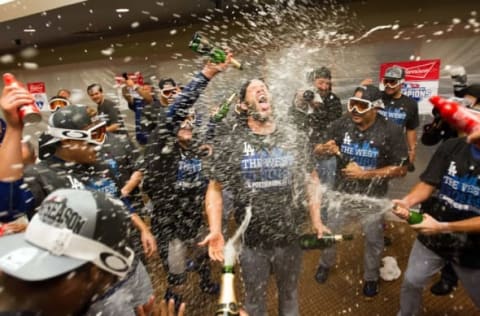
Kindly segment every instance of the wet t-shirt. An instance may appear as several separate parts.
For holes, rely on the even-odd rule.
[[[271,135],[261,135],[255,134],[244,124],[237,124],[231,130],[219,128],[220,132],[216,139],[214,151],[215,157],[210,170],[210,178],[221,182],[224,188],[232,191],[233,195],[236,221],[240,222],[243,218],[245,209],[248,205],[252,205],[252,218],[245,234],[245,244],[250,247],[266,247],[285,246],[295,241],[298,235],[299,226],[303,219],[306,211],[303,204],[305,200],[304,191],[305,176],[310,164],[305,158],[306,137],[297,137],[284,131],[279,125]]]
[[[157,128],[152,135],[146,148],[145,157],[140,163],[140,167],[144,174],[144,180],[143,189],[150,197],[154,207],[154,214],[152,221],[154,232],[162,238],[172,238],[177,237],[183,240],[189,239],[195,236],[202,225],[203,203],[208,180],[204,174],[204,163],[202,157],[195,151],[183,149],[176,140],[174,136],[169,135],[167,131]]]
[[[474,145],[466,143],[465,138],[457,138],[448,140],[437,149],[425,171],[421,174],[420,179],[425,183],[435,186],[438,190],[436,197],[422,203],[422,210],[440,221],[449,222],[480,216],[480,156],[477,160],[472,153]],[[480,234],[450,233],[449,234],[425,235],[419,235],[419,240],[431,249],[441,255],[462,265],[474,268],[480,268]]]
[[[38,206],[46,196],[55,190],[60,188],[87,189],[103,192],[113,197],[119,197],[119,185],[115,180],[115,170],[118,170],[118,163],[113,159],[106,159],[94,165],[85,165],[68,163],[53,156],[44,160],[37,164],[29,166],[25,171],[24,180],[34,197],[34,205]]]
[[[396,99],[389,96],[384,93],[382,99],[385,109],[379,109],[378,113],[398,125],[410,130],[416,129],[419,125],[418,105],[416,101],[408,96],[403,95],[402,94],[400,98]]]
[[[333,139],[339,147],[343,160],[355,162],[365,170],[370,170],[379,169],[388,166],[400,166],[404,164],[408,156],[406,141],[402,129],[397,125],[377,115],[376,119],[373,125],[366,130],[360,131],[352,120],[350,116],[345,116],[332,123],[328,131],[329,139]],[[358,180],[356,179],[350,180],[343,177],[341,170],[337,170],[336,174],[335,189],[343,192],[364,194],[381,197],[386,194],[388,187],[388,179],[377,178],[373,179]],[[338,169],[346,167],[341,164],[337,164]]]

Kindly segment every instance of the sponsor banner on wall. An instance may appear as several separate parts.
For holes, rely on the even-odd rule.
[[[30,83],[27,83],[27,88],[30,93],[34,96],[36,105],[40,108],[41,111],[49,111],[49,108],[48,103],[49,105],[48,97],[46,93],[45,83],[43,82],[34,82]]]
[[[430,96],[438,94],[439,81],[440,75],[440,59],[436,59],[432,60],[410,61],[389,62],[381,64],[380,71],[380,81],[381,83],[386,69],[392,66],[399,66],[406,70],[405,83],[402,86],[402,93],[415,99],[419,105],[419,114],[425,114],[430,113],[431,115],[432,106],[428,100]],[[384,88],[382,84],[380,84],[380,89]]]

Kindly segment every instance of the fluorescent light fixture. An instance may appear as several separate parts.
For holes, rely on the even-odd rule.
[[[127,8],[117,8],[116,11],[118,13],[124,13],[129,12],[129,9]]]
[[[30,33],[36,32],[36,29],[32,28],[27,28],[23,30],[25,31],[23,32]]]
[[[7,3],[15,1],[13,0],[0,0],[0,5],[6,4]]]

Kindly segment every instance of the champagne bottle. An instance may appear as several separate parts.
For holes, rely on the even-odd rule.
[[[236,96],[236,93],[233,93],[228,99],[224,101],[217,112],[213,116],[213,120],[218,123],[224,119],[228,113],[231,105],[233,101]]]
[[[209,40],[204,36],[198,32],[196,32],[193,37],[188,46],[195,52],[205,56],[209,56],[213,63],[222,63],[226,61],[227,54],[224,50],[211,44]],[[242,64],[238,61],[232,58],[231,62],[233,66],[241,70],[243,68]]]
[[[343,153],[339,152],[334,156],[337,158],[337,167],[338,169],[342,169],[346,168],[346,167],[351,161],[351,160],[348,155],[344,155]]]
[[[239,316],[239,310],[236,298],[234,284],[234,271],[233,266],[229,266],[225,265],[222,270],[222,276],[221,291],[216,311],[214,316]]]
[[[42,118],[40,110],[34,102],[30,102],[32,103],[22,105],[18,108],[18,112],[19,116],[23,123],[36,123],[41,122]],[[22,84],[15,79],[14,75],[6,72],[3,76],[4,86],[22,86]]]
[[[322,238],[318,238],[316,234],[305,234],[300,237],[299,243],[301,248],[306,250],[311,249],[324,249],[330,247],[336,243],[340,241],[349,240],[353,240],[353,234],[323,234]]]
[[[409,210],[409,216],[407,220],[407,221],[410,225],[417,224],[421,223],[423,220],[423,214],[418,212],[414,210]]]

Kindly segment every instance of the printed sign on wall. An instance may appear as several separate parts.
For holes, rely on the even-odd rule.
[[[410,61],[390,62],[381,64],[380,73],[380,83],[382,81],[386,69],[392,66],[399,66],[406,70],[405,81],[402,86],[402,93],[413,98],[418,102],[420,114],[424,114],[431,113],[432,106],[428,100],[430,96],[438,94],[439,81],[440,75],[440,59],[436,59],[432,60]],[[384,85],[380,84],[382,90]]]
[[[44,82],[34,82],[32,83],[27,83],[27,88],[30,93],[34,96],[36,105],[40,108],[41,111],[49,111],[48,103],[49,105],[49,103]]]

